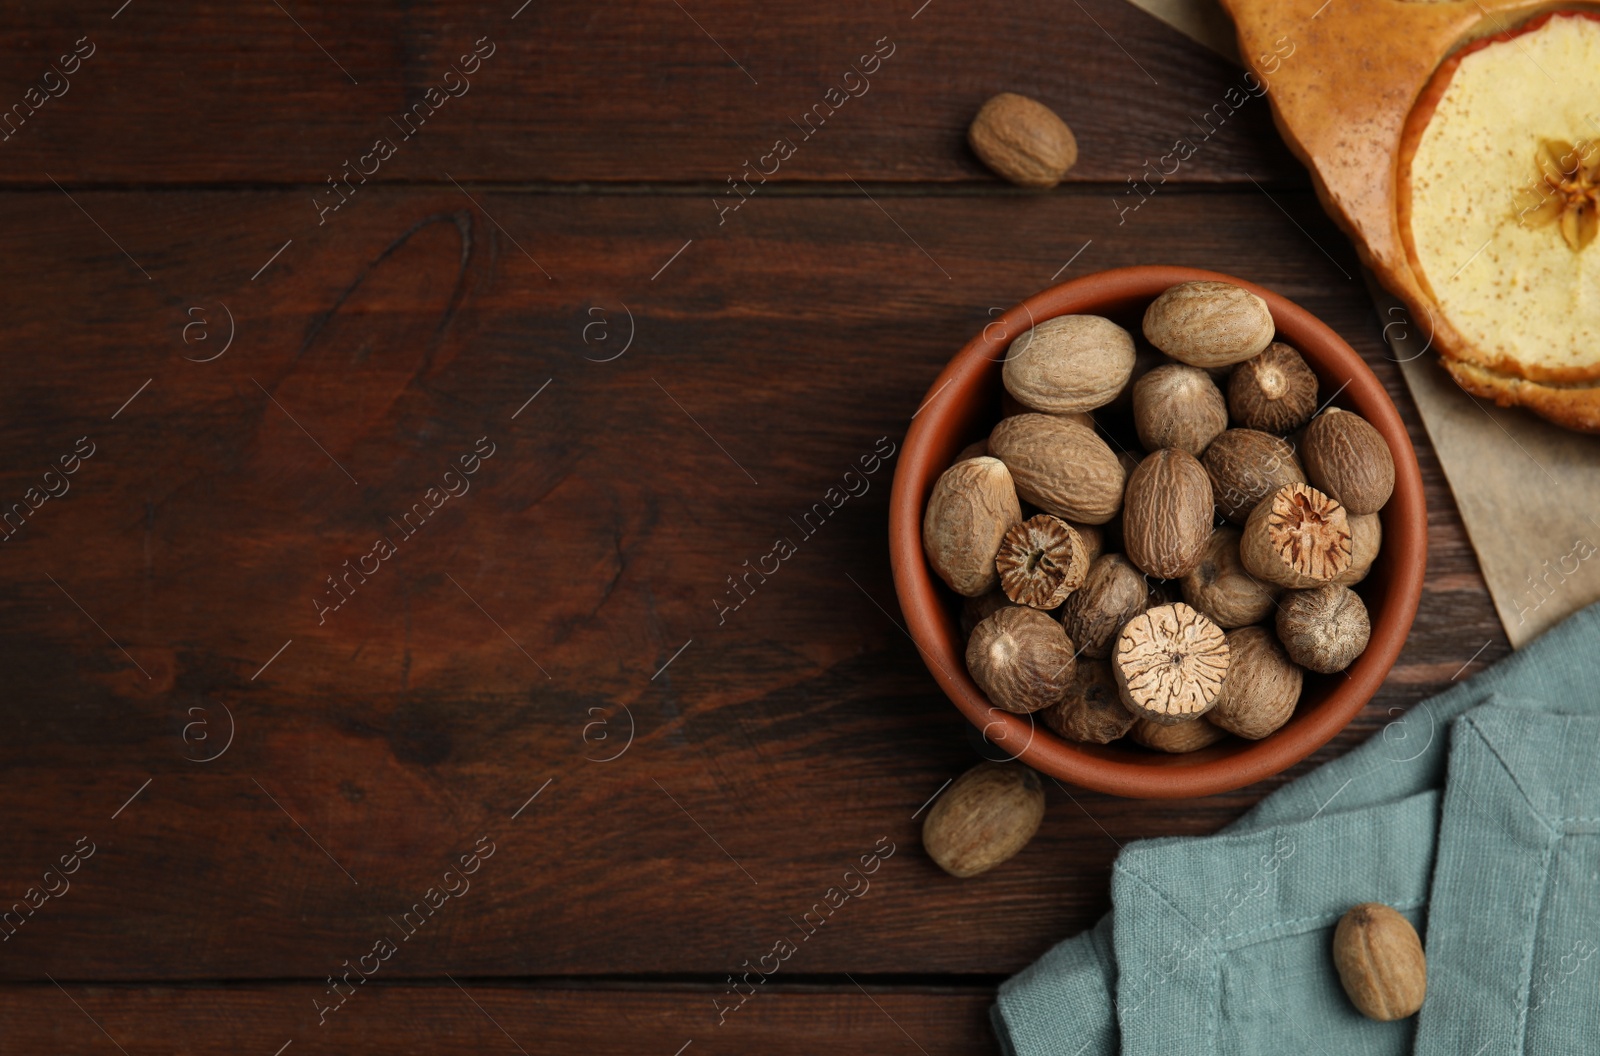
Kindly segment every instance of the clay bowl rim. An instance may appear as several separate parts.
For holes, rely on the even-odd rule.
[[[889,528],[890,558],[898,599],[911,636],[929,670],[951,701],[990,741],[1038,771],[1081,787],[1130,798],[1171,799],[1212,795],[1244,787],[1289,768],[1332,739],[1375,695],[1403,648],[1419,604],[1426,566],[1427,512],[1420,469],[1404,423],[1380,381],[1363,360],[1336,332],[1303,308],[1268,289],[1226,274],[1178,266],[1134,266],[1095,273],[1039,291],[991,322],[950,361],[929,388],[906,435],[891,492]],[[993,707],[965,670],[964,649],[948,591],[928,566],[921,544],[922,515],[931,487],[961,448],[999,418],[992,411],[1004,354],[1011,337],[1043,320],[1066,314],[1128,315],[1176,283],[1198,280],[1229,281],[1265,299],[1281,339],[1299,350],[1321,379],[1324,392],[1346,386],[1331,402],[1362,414],[1383,435],[1395,460],[1395,491],[1381,514],[1385,540],[1378,562],[1360,588],[1373,622],[1369,645],[1338,684],[1322,682],[1319,698],[1301,706],[1289,724],[1260,742],[1233,738],[1189,755],[1137,754],[1126,747],[1076,744],[1056,736],[1030,716],[1010,714]]]

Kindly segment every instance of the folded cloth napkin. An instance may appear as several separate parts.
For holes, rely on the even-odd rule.
[[[1003,1049],[1015,1056],[1201,1056],[1304,1052],[1478,1056],[1600,1048],[1600,815],[1600,604],[1582,611],[1489,670],[1408,710],[1363,746],[1280,789],[1216,837],[1143,840],[1125,848],[1112,871],[1113,912],[1090,931],[1061,943],[1001,988],[991,1017]],[[1360,901],[1384,901],[1406,914],[1425,936],[1430,971],[1428,998],[1420,1016],[1387,1024],[1366,1020],[1346,1000],[1331,961],[1331,929],[1345,910]]]

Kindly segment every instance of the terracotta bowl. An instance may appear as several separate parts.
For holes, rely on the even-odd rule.
[[[911,634],[933,676],[960,711],[994,743],[1037,770],[1085,788],[1136,798],[1179,798],[1211,795],[1245,786],[1288,768],[1330,740],[1372,698],[1400,653],[1418,608],[1426,561],[1426,509],[1418,462],[1399,414],[1377,378],[1347,342],[1305,310],[1269,290],[1227,275],[1179,267],[1141,266],[1093,274],[1040,292],[997,318],[967,344],[934,381],[907,434],[892,487],[889,548],[898,597]],[[1368,609],[1373,629],[1367,649],[1345,672],[1328,676],[1308,674],[1299,706],[1290,722],[1269,737],[1253,742],[1234,737],[1188,755],[1167,755],[1125,741],[1107,745],[1079,744],[1058,737],[1031,716],[1010,714],[992,706],[967,672],[959,620],[962,599],[946,588],[928,565],[921,543],[922,518],[932,486],[965,445],[986,435],[1001,416],[1001,366],[1010,340],[1038,322],[1068,313],[1106,315],[1137,335],[1144,308],[1170,285],[1199,278],[1232,282],[1266,299],[1280,339],[1298,349],[1318,375],[1333,404],[1362,415],[1385,437],[1395,461],[1394,493],[1381,514],[1385,537],[1379,559],[1357,589]]]

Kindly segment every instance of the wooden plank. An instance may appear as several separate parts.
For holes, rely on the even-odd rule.
[[[861,494],[807,535],[796,522],[886,437],[897,443],[941,364],[998,309],[1062,276],[1156,260],[1216,268],[1269,284],[1318,313],[1363,351],[1408,416],[1430,490],[1430,578],[1411,641],[1386,689],[1318,760],[1348,749],[1411,703],[1506,650],[1473,558],[1346,248],[1306,193],[1159,193],[1120,226],[1098,189],[1042,197],[782,197],[753,201],[720,229],[685,197],[587,197],[374,188],[307,237],[296,192],[81,192],[76,201],[130,256],[56,191],[0,194],[11,250],[0,264],[14,354],[0,364],[0,497],[17,502],[83,436],[96,445],[63,494],[34,510],[0,555],[0,650],[8,838],[0,896],[18,899],[85,836],[97,851],[3,946],[0,977],[15,980],[321,978],[386,938],[482,835],[497,848],[457,897],[440,902],[385,968],[390,978],[660,972],[724,975],[773,948],[881,841],[895,851],[794,958],[794,972],[1012,973],[1105,911],[1107,870],[1120,844],[1141,837],[1213,831],[1279,783],[1163,808],[1054,787],[1043,832],[1017,860],[979,880],[954,882],[919,852],[917,808],[973,759],[966,728],[898,627],[883,540],[891,457]],[[781,537],[798,549],[734,611],[728,582]],[[329,590],[382,536],[397,552]],[[495,449],[470,478],[444,477],[486,437]],[[252,279],[290,232],[295,244]]]
[[[1306,179],[1274,134],[1259,83],[1122,0],[961,4],[900,0],[890,9],[840,3],[749,6],[729,0],[647,5],[615,18],[579,2],[426,2],[398,7],[369,0],[338,5],[193,3],[174,7],[133,2],[118,14],[37,7],[14,20],[0,50],[0,111],[13,116],[0,126],[0,180],[13,185],[237,182],[305,184],[304,197],[351,165],[384,182],[559,182],[702,181],[709,196],[750,165],[767,168],[774,181],[990,181],[963,143],[965,127],[985,98],[1004,89],[1036,96],[1056,108],[1077,133],[1082,158],[1071,179],[1122,182],[1153,164],[1173,172],[1173,181]],[[1195,141],[1191,158],[1161,162],[1180,137]],[[391,137],[395,155],[361,160],[379,137]],[[782,136],[794,139],[792,156],[761,162]],[[399,120],[420,103],[425,124]],[[63,64],[77,41],[88,58]]]
[[[189,1056],[340,1054],[537,1053],[541,1056],[609,1056],[770,1053],[779,1056],[820,1052],[971,1055],[998,1051],[985,1019],[992,994],[973,988],[930,989],[846,984],[837,990],[767,983],[721,1022],[711,1002],[718,991],[690,986],[515,986],[462,979],[426,986],[361,985],[322,1026],[311,1004],[317,989],[307,984],[191,988],[65,984],[0,988],[0,1054],[54,1052],[114,1052],[112,1041],[129,1056],[178,1053]]]

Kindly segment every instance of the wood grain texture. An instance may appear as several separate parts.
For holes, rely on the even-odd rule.
[[[137,0],[119,16],[62,7],[32,10],[0,44],[0,102],[13,107],[81,37],[95,47],[59,99],[49,99],[0,146],[0,180],[49,187],[46,173],[63,182],[168,184],[209,182],[322,184],[385,135],[399,148],[373,180],[536,182],[708,181],[721,188],[787,136],[799,147],[774,180],[992,181],[964,144],[965,127],[985,99],[1004,89],[1033,95],[1057,110],[1078,135],[1082,159],[1068,179],[1123,182],[1172,149],[1175,138],[1209,136],[1173,180],[1306,179],[1276,139],[1264,99],[1252,99],[1231,115],[1243,73],[1121,0],[962,4],[900,0],[890,7],[802,3],[754,7],[726,0],[603,9],[571,1],[528,4],[513,22],[521,0],[338,5],[190,3],[164,5]],[[454,92],[408,141],[393,123],[431,89]],[[462,83],[448,72],[483,37],[494,50]],[[887,55],[864,82],[848,72],[883,39]],[[795,128],[813,113],[809,140]]]
[[[1094,190],[1033,198],[755,199],[719,233],[682,197],[563,198],[447,190],[375,190],[249,281],[301,204],[292,192],[81,193],[77,200],[151,272],[149,281],[56,191],[0,197],[0,221],[19,234],[2,283],[18,347],[71,352],[7,361],[0,383],[1,494],[20,496],[81,435],[98,450],[4,547],[0,668],[7,674],[4,806],[13,826],[0,889],[18,896],[82,834],[101,849],[3,948],[7,979],[320,978],[370,949],[483,834],[498,850],[385,968],[389,976],[727,973],[771,948],[882,836],[896,852],[795,959],[794,972],[1012,973],[1105,911],[1108,864],[1129,838],[1213,831],[1277,784],[1371,735],[1412,702],[1505,651],[1475,563],[1345,248],[1305,194],[1162,192],[1121,226]],[[941,363],[998,308],[1047,283],[1081,249],[1068,273],[1163,259],[1263,280],[1319,314],[1363,351],[1408,414],[1430,487],[1432,567],[1416,630],[1389,684],[1345,735],[1277,782],[1160,810],[1054,786],[1042,834],[1007,867],[965,884],[944,877],[920,854],[915,810],[973,758],[969,735],[898,626],[882,540],[891,460],[809,536],[797,522],[885,437],[896,443]],[[496,452],[411,538],[393,526],[483,436]],[[313,600],[381,535],[399,550],[320,622]],[[191,295],[216,328],[228,303],[238,334],[222,359],[183,339]],[[784,537],[798,550],[736,609],[727,578],[768,552]],[[216,762],[197,763],[221,738],[227,707],[238,730]]]
[[[709,988],[688,986],[532,987],[464,979],[425,986],[374,986],[363,989],[321,1027],[310,1010],[310,989],[304,986],[108,987],[68,983],[0,990],[0,1053],[114,1052],[109,1036],[129,1056],[179,1053],[183,1056],[233,1056],[244,1051],[271,1054],[289,1040],[288,1053],[491,1054],[523,1052],[540,1056],[634,1056],[639,1053],[812,1054],[821,1044],[894,1056],[996,1052],[987,1022],[988,992],[967,986],[932,993],[925,988],[846,983],[838,992],[772,983],[719,1025]]]

